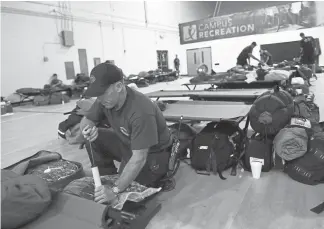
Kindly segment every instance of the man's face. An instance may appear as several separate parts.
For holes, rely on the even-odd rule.
[[[109,87],[105,92],[104,94],[98,97],[98,99],[103,106],[108,109],[111,109],[115,107],[118,103],[120,97],[120,93],[119,93],[121,89],[121,82],[118,82],[114,84],[109,86]]]
[[[305,36],[304,35],[301,35],[299,36],[303,39]]]

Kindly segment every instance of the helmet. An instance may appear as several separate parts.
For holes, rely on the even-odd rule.
[[[206,75],[208,72],[208,68],[206,64],[203,64],[197,68],[197,74],[200,75]]]

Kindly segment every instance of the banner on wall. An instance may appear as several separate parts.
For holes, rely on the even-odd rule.
[[[255,34],[262,34],[309,28],[320,26],[317,22],[316,17],[319,12],[319,6],[316,10],[316,2],[312,1],[307,2],[293,2],[289,4],[266,8],[253,11],[236,13],[235,14],[211,18],[185,23],[179,25],[180,39],[180,44],[185,44],[227,38],[243,36]]]

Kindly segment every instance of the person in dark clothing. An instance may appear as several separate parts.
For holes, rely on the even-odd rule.
[[[309,36],[305,36],[305,34],[304,33],[300,33],[300,37],[303,39],[300,42],[300,63],[308,66],[312,69],[313,73],[314,76],[315,74],[315,69],[316,71],[315,63],[315,59],[316,47],[315,40],[313,37]]]
[[[177,54],[174,60],[174,65],[175,69],[179,74],[180,59],[179,61]]]
[[[254,56],[253,55],[252,53],[254,48],[257,46],[256,42],[252,42],[252,44],[244,48],[241,52],[237,58],[237,66],[244,67],[242,68],[247,68],[250,64],[250,58],[252,58],[258,61],[259,63],[263,64],[263,62]]]
[[[113,161],[116,160],[121,162],[118,172],[121,175],[111,190],[108,186],[102,186],[95,189],[95,201],[101,203],[109,202],[115,199],[117,194],[123,192],[134,180],[145,186],[154,186],[159,181],[164,178],[168,171],[169,159],[173,141],[162,112],[148,97],[143,94],[124,85],[122,71],[115,65],[104,63],[96,66],[91,72],[91,83],[85,95],[89,97],[98,97],[93,105],[81,121],[80,126],[82,133],[87,141],[86,147],[90,160],[95,163],[99,170],[100,175],[109,175],[116,174],[117,170]],[[95,127],[102,119],[107,119],[111,128],[107,129],[102,129]]]
[[[58,79],[58,75],[55,73],[51,76],[50,81],[49,83],[52,88],[59,87],[63,85],[62,81]]]
[[[272,66],[273,64],[272,56],[271,53],[266,50],[264,50],[260,49],[260,57],[261,61],[269,66]]]

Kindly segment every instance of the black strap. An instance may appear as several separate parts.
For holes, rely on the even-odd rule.
[[[324,202],[315,207],[310,210],[311,211],[317,214],[319,214],[323,212],[324,212]]]

